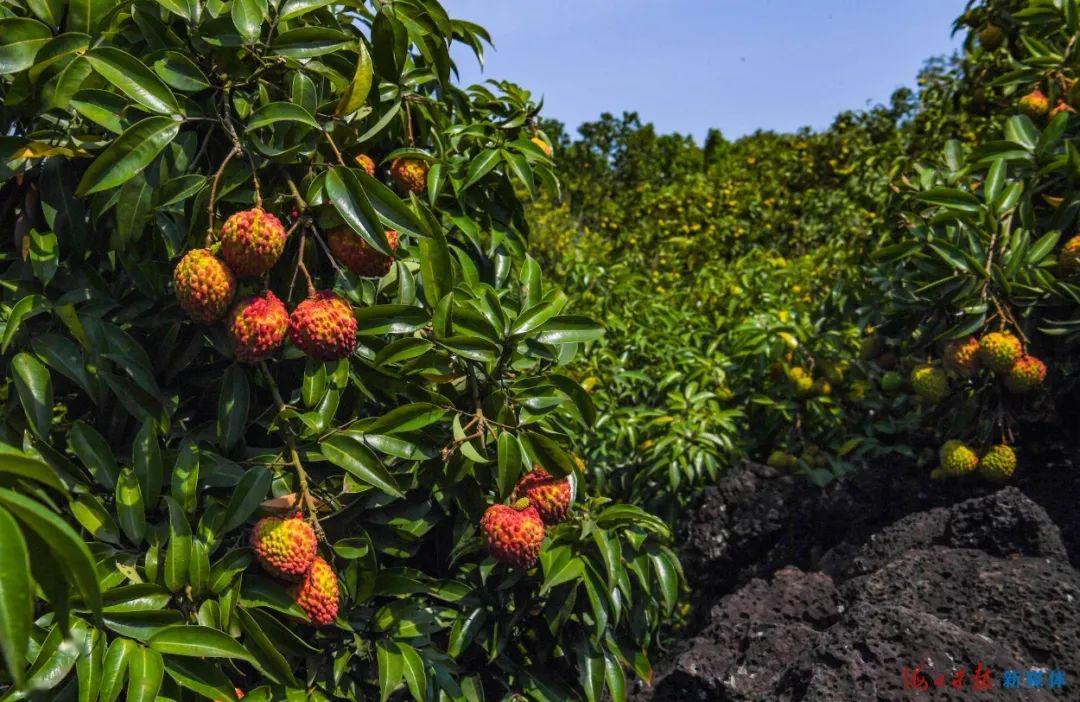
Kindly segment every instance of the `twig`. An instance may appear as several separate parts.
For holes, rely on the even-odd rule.
[[[310,491],[308,475],[304,469],[297,450],[291,428],[285,423],[281,429],[289,456],[289,461],[296,471],[301,503],[306,508],[313,527],[319,540],[325,542],[326,540],[325,534],[318,519],[315,501]],[[287,408],[284,402],[277,385],[264,360],[260,363],[260,367],[266,379],[279,413]]]
[[[346,166],[346,164],[341,153],[328,130],[323,130],[323,134],[333,151],[340,165]]]
[[[208,208],[208,225],[206,237],[206,246],[209,247],[213,240],[214,227],[215,221],[215,208],[218,186],[221,178],[226,166],[239,151],[239,146],[234,144],[233,148],[221,163],[213,179],[210,194]]]
[[[287,299],[291,300],[293,295],[295,284],[300,268],[300,263],[303,261],[306,237],[301,236],[297,256],[297,264],[294,269],[290,282]],[[298,219],[297,222],[293,226],[295,229],[296,224],[300,224]]]

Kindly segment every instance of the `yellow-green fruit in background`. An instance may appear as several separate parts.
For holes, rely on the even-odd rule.
[[[539,136],[534,136],[530,140],[535,144],[550,158],[553,154],[553,148],[545,141]]]
[[[949,440],[942,446],[939,453],[940,469],[945,476],[961,476],[969,474],[976,470],[979,464],[979,459],[976,453],[960,440]]]
[[[798,459],[793,455],[780,450],[773,450],[766,461],[768,466],[778,470],[791,470],[798,466]]]
[[[1022,346],[1020,340],[1009,332],[993,332],[983,336],[979,343],[979,358],[982,363],[996,373],[1007,373],[1012,367],[1015,362],[1022,354]]]
[[[1068,274],[1072,274],[1080,272],[1080,235],[1076,235],[1067,241],[1063,247],[1059,255],[1059,264],[1062,270]]]
[[[1050,104],[1049,99],[1041,90],[1036,89],[1022,97],[1019,101],[1019,108],[1021,112],[1034,120],[1040,120],[1048,114],[1050,109]]]
[[[793,387],[796,395],[801,398],[807,397],[813,394],[814,390],[814,381],[807,371],[801,367],[796,366],[791,369],[788,374],[789,380]]]
[[[390,171],[392,180],[399,190],[405,194],[412,193],[419,194],[424,192],[427,187],[427,178],[429,167],[427,163],[421,159],[399,158],[392,162]]]
[[[224,315],[236,292],[236,281],[233,272],[208,249],[195,249],[188,252],[177,265],[173,273],[174,290],[179,303],[192,320],[201,324],[211,324],[219,320]]]
[[[984,455],[980,461],[978,470],[980,475],[995,482],[1006,480],[1012,476],[1017,466],[1017,458],[1013,449],[1006,445],[995,445]]]
[[[980,45],[988,51],[993,51],[999,48],[1004,44],[1005,38],[1005,32],[999,27],[992,24],[988,24],[979,32],[978,37]]]
[[[946,345],[942,358],[945,369],[962,378],[971,378],[979,371],[979,361],[978,357],[979,347],[979,341],[973,337],[961,340],[954,340]]]
[[[945,398],[950,393],[949,384],[947,375],[941,369],[929,364],[923,364],[913,370],[910,377],[910,382],[914,391],[920,400],[930,404],[936,404]]]
[[[1046,377],[1047,369],[1044,363],[1036,357],[1028,355],[1023,355],[1014,363],[1005,380],[1006,387],[1013,393],[1022,394],[1030,392],[1041,386]]]
[[[824,396],[831,395],[832,391],[831,385],[825,378],[818,378],[813,383],[811,390],[811,394],[819,396]]]

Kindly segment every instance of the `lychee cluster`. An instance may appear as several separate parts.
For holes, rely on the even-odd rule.
[[[280,220],[274,215],[259,208],[254,208],[233,214],[226,221],[221,231],[221,252],[224,259],[238,277],[252,277],[264,274],[276,263],[284,248],[286,237],[286,231]]]
[[[270,290],[263,293],[246,298],[238,303],[229,315],[228,330],[233,341],[236,359],[245,363],[256,363],[270,357],[284,342],[289,320],[289,316],[283,303]]]
[[[427,189],[427,178],[429,167],[425,160],[410,158],[398,158],[391,163],[390,175],[392,180],[399,191],[406,194],[410,193],[421,194]]]
[[[1038,389],[1046,379],[1047,369],[1042,361],[1024,351],[1023,345],[1019,338],[1008,332],[989,332],[977,340],[973,337],[952,341],[946,345],[942,357],[942,364],[949,374],[962,379],[969,379],[978,374],[980,368],[985,367],[1001,378],[1009,391],[1015,394],[1026,394]],[[935,404],[945,398],[950,391],[948,374],[930,364],[924,364],[914,368],[910,379],[913,388],[920,399],[929,404]]]
[[[489,507],[481,518],[480,526],[489,552],[495,560],[515,568],[526,569],[532,566],[538,558],[545,535],[545,526],[552,526],[566,519],[572,500],[572,492],[569,480],[565,478],[555,478],[537,465],[520,480],[513,490],[510,505],[496,504]]]
[[[1010,446],[1003,444],[994,445],[980,458],[973,449],[960,440],[948,440],[942,446],[939,453],[939,467],[930,474],[933,479],[952,478],[972,475],[976,473],[985,479],[996,482],[1001,482],[1010,478],[1015,471],[1018,463],[1015,452]]]
[[[353,273],[363,277],[382,277],[388,273],[393,263],[393,258],[378,251],[350,229],[346,228],[338,228],[331,231],[328,236],[328,245],[335,258]],[[399,243],[398,233],[394,230],[386,230],[386,237],[392,251],[397,250]]]
[[[290,589],[292,596],[316,626],[327,626],[336,619],[339,605],[339,595],[337,577],[331,565],[317,554],[317,538],[311,526],[298,513],[288,518],[266,517],[257,522],[252,533],[251,542],[257,563],[270,574],[291,584]]]
[[[288,330],[290,339],[295,346],[313,358],[323,361],[334,361],[348,356],[355,350],[356,342],[357,323],[351,307],[345,299],[329,290],[323,290],[316,293],[299,304],[290,316]]]

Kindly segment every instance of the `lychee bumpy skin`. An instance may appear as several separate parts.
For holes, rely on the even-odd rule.
[[[1022,355],[1022,346],[1020,340],[1009,332],[992,332],[982,337],[979,346],[979,359],[987,367],[998,374],[1007,373],[1015,362]]]
[[[957,440],[949,440],[941,447],[939,455],[941,472],[947,477],[957,477],[970,474],[976,470],[979,464],[979,458],[973,450],[961,441]]]
[[[537,510],[528,499],[522,499],[509,506],[501,504],[492,505],[485,511],[480,524],[490,555],[497,561],[515,568],[526,569],[532,566],[538,559],[544,537],[544,524]]]
[[[224,224],[221,231],[221,254],[238,277],[252,277],[264,274],[275,264],[284,249],[286,237],[286,231],[280,220],[274,215],[259,208],[255,208],[232,214]]]
[[[228,329],[234,345],[236,359],[244,363],[256,363],[271,357],[284,342],[288,327],[289,315],[283,303],[269,290],[260,295],[255,295],[241,300],[233,309],[229,316]]]
[[[391,165],[391,177],[394,183],[401,192],[419,194],[424,192],[427,187],[427,178],[429,167],[427,163],[420,159],[400,158],[393,161]]]
[[[295,346],[315,359],[328,362],[347,357],[355,350],[356,342],[357,323],[351,307],[345,299],[331,291],[325,290],[316,293],[299,304],[290,316],[289,325],[289,338]]]
[[[569,480],[565,478],[559,479],[553,477],[544,469],[537,466],[523,477],[516,486],[511,496],[511,501],[527,498],[536,509],[541,518],[546,525],[558,524],[566,519],[571,503],[571,488]]]
[[[297,581],[306,575],[316,557],[317,545],[317,537],[312,527],[297,514],[290,518],[266,517],[257,522],[252,532],[252,547],[256,560],[264,570],[276,577],[286,580]]]
[[[339,588],[336,574],[331,565],[320,556],[316,556],[309,571],[301,582],[293,588],[293,597],[308,616],[311,623],[318,627],[326,626],[334,622],[337,617],[339,606]]]
[[[393,258],[382,253],[372,247],[364,239],[348,228],[338,228],[331,231],[328,236],[328,244],[332,254],[341,264],[359,276],[380,278],[388,273],[393,263]],[[397,250],[399,243],[398,233],[394,230],[386,230],[386,237],[392,251]]]
[[[232,271],[208,249],[194,249],[185,254],[174,270],[173,278],[175,294],[180,305],[193,321],[202,324],[211,324],[220,320],[225,313],[236,292],[236,281]]]

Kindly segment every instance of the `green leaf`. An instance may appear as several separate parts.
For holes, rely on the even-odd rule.
[[[6,488],[0,488],[0,506],[5,507],[17,519],[37,535],[57,557],[57,561],[86,604],[96,616],[100,616],[102,605],[101,594],[94,561],[87,547],[80,538],[60,517],[31,499]]]
[[[364,444],[360,438],[346,434],[337,434],[322,442],[320,446],[323,455],[332,463],[342,468],[359,480],[371,485],[388,494],[400,498],[404,497],[394,478],[370,448]]]
[[[531,457],[533,462],[539,465],[555,477],[562,477],[574,472],[575,466],[571,457],[553,439],[534,432],[523,432],[518,438],[527,455]]]
[[[508,497],[516,484],[521,472],[521,454],[516,436],[507,431],[503,431],[499,436],[497,448],[498,458],[498,471],[497,478],[498,494],[501,500]]]
[[[170,591],[179,593],[187,584],[191,550],[191,530],[183,509],[172,497],[164,496],[169,514],[169,541],[165,559],[164,582]]]
[[[237,702],[234,685],[218,666],[201,661],[180,657],[167,656],[164,660],[166,672],[177,684],[194,692],[207,699]]]
[[[422,238],[419,242],[421,258],[420,264],[425,299],[432,308],[452,290],[454,283],[452,261],[448,245],[441,228],[436,228],[431,237]]]
[[[579,681],[585,693],[588,702],[599,702],[602,698],[605,681],[605,659],[593,641],[587,641],[579,648],[577,661],[578,665]]]
[[[626,692],[626,679],[625,674],[615,655],[607,649],[603,651],[605,667],[605,677],[612,702],[626,702],[627,697]]]
[[[217,429],[218,445],[227,453],[237,447],[242,439],[246,428],[250,401],[250,391],[246,373],[241,366],[234,364],[227,369],[223,378],[218,407]]]
[[[96,36],[103,20],[116,5],[115,0],[68,0],[67,26],[68,30],[87,34],[92,36]]]
[[[427,693],[427,675],[425,663],[414,647],[402,642],[398,642],[398,648],[402,656],[404,677],[410,692],[416,702],[425,702]]]
[[[429,403],[420,402],[400,406],[395,408],[366,427],[365,431],[372,433],[389,434],[413,431],[420,429],[440,420],[446,414],[446,410],[442,408]]]
[[[355,314],[357,322],[359,336],[373,336],[385,334],[402,334],[411,333],[425,326],[430,320],[429,314],[422,308],[410,305],[392,304],[366,306],[357,310]]]
[[[161,493],[163,478],[163,466],[160,446],[154,421],[148,418],[143,423],[133,442],[132,453],[133,470],[140,484],[140,491],[143,497],[145,505],[151,508],[156,506]]]
[[[22,297],[12,306],[4,329],[2,343],[0,343],[0,353],[6,352],[23,322],[41,313],[48,311],[49,307],[49,302],[44,296],[36,294],[30,294]]]
[[[373,67],[371,58],[365,43],[361,41],[357,45],[358,56],[357,65],[353,78],[342,95],[335,109],[335,116],[346,116],[354,112],[362,106],[366,100],[371,88],[373,80]],[[285,4],[287,6],[296,0],[290,0]]]
[[[319,124],[309,112],[302,106],[287,102],[274,102],[263,106],[254,111],[248,119],[246,127],[248,131],[280,122],[294,122],[317,128]]]
[[[181,507],[189,514],[194,513],[198,506],[198,492],[200,465],[200,452],[197,444],[192,439],[186,439],[180,446],[170,478],[170,491],[172,496]]]
[[[10,513],[0,507],[0,563],[5,564],[0,570],[0,647],[9,673],[17,688],[24,683],[25,661],[33,619],[33,588],[30,576],[30,564],[28,548],[17,523]]]
[[[272,52],[278,55],[298,59],[311,58],[336,52],[346,48],[354,41],[352,35],[335,29],[313,26],[307,26],[289,30],[277,35],[271,46]]]
[[[122,185],[144,169],[173,139],[179,131],[180,123],[168,117],[155,116],[146,118],[129,128],[100,154],[85,172],[76,190],[76,195],[81,197]]]
[[[205,626],[179,625],[165,628],[150,638],[148,643],[151,649],[167,655],[203,658],[223,658],[251,660],[251,654],[237,641],[223,632]]]
[[[140,545],[144,539],[146,526],[145,509],[140,484],[132,469],[125,469],[120,472],[116,487],[116,506],[119,524],[127,538],[136,546]]]
[[[179,115],[181,111],[175,96],[167,85],[149,68],[138,59],[125,51],[111,47],[98,47],[84,55],[95,71],[130,98],[153,112],[169,115]]]
[[[280,9],[279,16],[281,20],[288,20],[300,16],[318,8],[333,4],[336,0],[287,0]]]
[[[473,159],[470,163],[464,184],[460,187],[460,192],[465,190],[477,182],[493,169],[499,163],[500,157],[499,149],[485,149]]]
[[[120,470],[117,462],[105,438],[91,426],[80,420],[73,424],[68,435],[69,446],[99,484],[107,490],[111,491],[115,488]]]
[[[27,420],[35,436],[44,440],[48,438],[52,422],[53,396],[51,377],[46,367],[30,354],[22,352],[14,357],[11,362],[16,390]]]
[[[551,344],[582,343],[600,339],[604,334],[603,327],[590,319],[578,316],[556,316],[539,326],[535,332],[535,337],[540,343]]]
[[[378,221],[378,217],[353,170],[342,166],[336,166],[327,172],[325,186],[327,195],[349,228],[363,238],[368,245],[385,255],[392,256],[393,252],[390,247],[384,229]]]
[[[250,44],[254,43],[259,39],[261,27],[266,15],[267,9],[265,0],[232,0],[231,16],[234,24],[242,37]]]
[[[161,654],[149,648],[139,647],[130,655],[129,666],[129,681],[126,702],[154,702],[158,699],[158,695],[164,676],[164,664]]]
[[[404,663],[396,643],[379,639],[376,643],[376,649],[380,695],[380,702],[386,702],[394,690],[402,680]]]
[[[135,642],[125,638],[119,638],[111,642],[104,659],[99,702],[115,702],[119,697],[123,689],[123,685],[132,655],[137,653],[139,647]]]
[[[8,17],[0,20],[0,74],[14,74],[31,67],[39,50],[52,38],[52,31],[44,24],[33,19]]]
[[[199,67],[186,55],[178,51],[167,50],[153,55],[151,62],[152,70],[164,83],[173,89],[188,92],[197,92],[211,87],[208,79]]]

